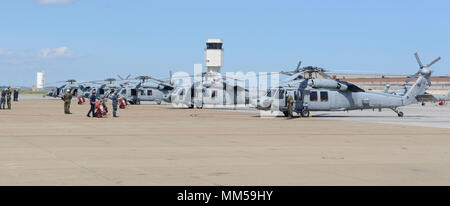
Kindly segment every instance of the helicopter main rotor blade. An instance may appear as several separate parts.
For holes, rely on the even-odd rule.
[[[420,72],[416,72],[416,73],[409,77],[406,81],[406,83],[407,83],[414,79],[418,77],[419,73]]]
[[[300,73],[297,73],[291,76],[284,81],[286,82],[293,81],[294,80],[300,76],[301,76],[302,73],[298,72]]]
[[[295,71],[297,72],[301,71],[299,70],[302,62],[303,61],[299,61]]]
[[[423,67],[424,67],[419,57],[417,51],[414,55],[420,67],[421,70]]]
[[[323,72],[319,72],[319,74],[323,77],[327,79],[332,79],[329,75]]]

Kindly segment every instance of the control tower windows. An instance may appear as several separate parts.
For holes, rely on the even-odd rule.
[[[207,43],[207,49],[222,49],[222,43]]]

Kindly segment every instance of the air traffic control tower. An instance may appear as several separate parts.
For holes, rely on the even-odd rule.
[[[207,68],[207,72],[215,72],[220,73],[221,71],[220,70],[222,66],[223,68],[224,62],[224,52],[222,47],[223,45],[223,40],[221,39],[208,39],[206,40],[205,59],[205,65]]]

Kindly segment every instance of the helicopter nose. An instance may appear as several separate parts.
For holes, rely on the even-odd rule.
[[[270,108],[271,104],[270,100],[269,100],[265,98],[261,98],[263,99],[258,99],[253,101],[252,104],[254,104],[256,108],[265,110],[266,109]]]

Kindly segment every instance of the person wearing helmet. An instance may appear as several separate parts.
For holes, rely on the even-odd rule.
[[[63,99],[64,101],[64,113],[67,114],[73,114],[70,111],[70,106],[72,98],[72,93],[71,95],[70,89],[67,89]]]

